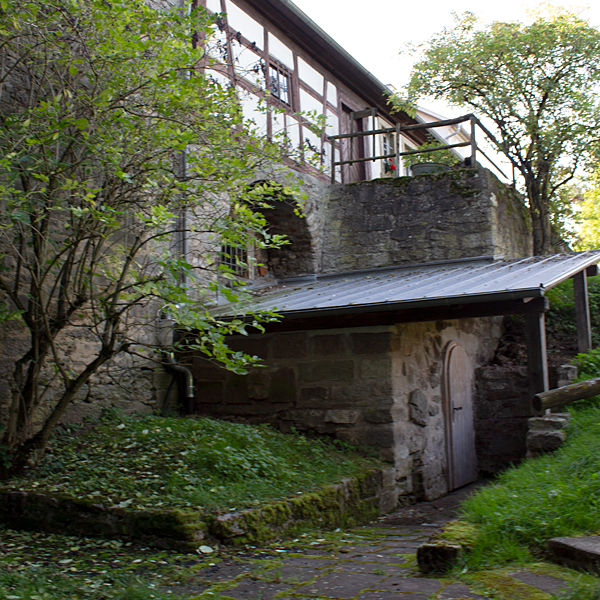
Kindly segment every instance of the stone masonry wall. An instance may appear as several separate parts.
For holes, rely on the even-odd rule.
[[[507,367],[491,366],[483,366],[475,370],[476,382],[476,401],[474,414],[476,437],[476,448],[480,473],[486,475],[498,473],[512,463],[520,462],[527,454],[526,442],[528,418],[535,414],[530,401],[528,374],[526,366]]]
[[[468,352],[474,366],[484,364],[494,349],[499,333],[499,319],[491,318],[406,324],[390,327],[360,328],[264,335],[231,340],[232,347],[262,357],[267,365],[244,376],[232,374],[212,365],[200,357],[195,357],[193,368],[196,385],[196,412],[200,414],[252,423],[267,422],[285,431],[295,428],[300,431],[329,435],[356,445],[368,445],[377,449],[382,459],[394,465],[397,494],[433,499],[447,492],[443,417],[441,413],[441,383],[444,348],[450,340],[459,340]]]
[[[411,177],[389,178],[331,187],[326,206],[328,224],[324,234],[321,258],[321,272],[329,272],[363,269],[487,255],[503,254],[506,259],[531,255],[532,242],[526,214],[520,197],[485,169],[463,169],[449,172]]]

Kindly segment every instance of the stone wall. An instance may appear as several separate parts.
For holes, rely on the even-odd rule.
[[[476,448],[480,473],[484,475],[491,475],[499,472],[511,464],[520,462],[527,455],[526,439],[528,427],[528,418],[535,414],[530,401],[527,366],[506,367],[492,366],[483,366],[475,370],[476,382],[475,427],[476,435]]]
[[[432,499],[447,493],[444,426],[441,408],[443,356],[445,346],[452,340],[460,341],[469,354],[474,368],[489,359],[500,333],[500,324],[497,318],[405,324],[388,327],[343,329],[275,334],[231,339],[231,347],[264,358],[266,367],[254,370],[246,376],[232,374],[212,365],[200,357],[195,357],[193,368],[197,390],[196,409],[199,414],[253,423],[268,422],[285,431],[294,429],[329,435],[356,445],[368,445],[377,449],[381,458],[394,466],[397,494]]]
[[[388,178],[343,185],[332,186],[326,202],[327,228],[324,235],[321,259],[321,272],[328,272],[374,268],[405,264],[488,255],[502,254],[506,259],[531,255],[532,245],[527,216],[522,201],[516,192],[502,183],[485,169],[462,169],[448,172],[410,177]]]

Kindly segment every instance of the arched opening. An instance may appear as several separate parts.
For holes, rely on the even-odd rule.
[[[283,245],[279,248],[266,248],[266,269],[267,273],[277,278],[282,278],[314,273],[314,256],[312,236],[308,226],[307,219],[302,216],[296,200],[282,191],[272,191],[265,195],[264,200],[270,206],[257,209],[265,218],[268,224],[268,231],[270,235],[284,235],[289,243]],[[268,182],[261,181],[254,184],[263,184]],[[276,185],[271,187],[282,189]]]
[[[445,425],[448,468],[448,486],[449,490],[457,489],[474,481],[476,477],[476,459],[474,439],[473,408],[473,388],[472,371],[467,353],[458,342],[448,342],[445,353],[443,385],[443,404]]]

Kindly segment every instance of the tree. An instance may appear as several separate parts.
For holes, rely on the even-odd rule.
[[[277,147],[256,135],[243,120],[235,90],[216,84],[205,69],[211,65],[203,49],[190,42],[211,35],[210,20],[202,8],[185,15],[176,10],[156,11],[141,0],[52,0],[43,3],[18,0],[3,0],[0,36],[0,293],[0,322],[27,334],[22,353],[16,359],[3,412],[3,429],[0,444],[0,477],[8,477],[22,469],[31,453],[44,447],[54,427],[87,381],[118,356],[150,358],[156,350],[150,329],[158,308],[172,313],[180,325],[195,333],[190,346],[229,368],[242,372],[255,358],[230,351],[223,340],[227,334],[245,331],[243,321],[219,322],[209,312],[220,278],[233,278],[233,273],[215,258],[221,245],[244,246],[250,240],[265,247],[283,241],[268,235],[265,218],[254,207],[264,207],[269,185],[248,187],[252,171],[264,171],[281,157]],[[83,337],[93,351],[89,360],[66,355],[66,340]],[[195,251],[182,253],[178,237],[192,237]],[[240,296],[233,284],[221,290],[232,301]],[[258,314],[253,324],[260,328]]]
[[[409,101],[413,103],[422,96],[442,98],[458,106],[467,107],[491,120],[498,132],[497,149],[505,154],[522,177],[533,225],[534,255],[552,252],[552,223],[559,197],[557,191],[573,178],[578,168],[586,165],[597,146],[600,117],[597,86],[600,81],[600,32],[575,16],[564,14],[538,19],[530,24],[496,22],[478,29],[475,17],[467,12],[451,29],[445,29],[425,46],[422,58],[414,67],[410,82],[406,89]]]

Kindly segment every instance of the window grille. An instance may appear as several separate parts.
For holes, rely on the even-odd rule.
[[[248,257],[248,252],[246,248],[242,248],[230,245],[226,245],[221,248],[220,263],[223,265],[227,266],[232,273],[240,277],[249,278]]]

